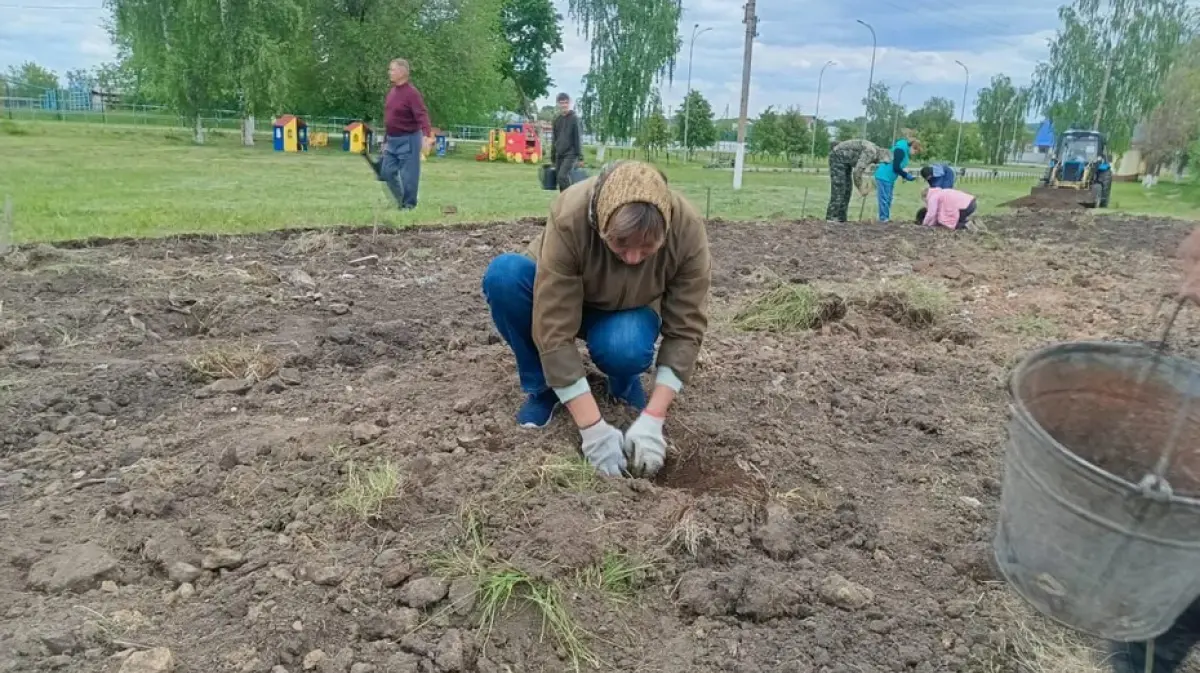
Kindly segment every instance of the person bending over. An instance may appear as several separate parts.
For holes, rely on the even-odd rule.
[[[926,204],[923,208],[919,209],[917,215],[917,223],[927,226],[939,225],[956,230],[966,229],[970,217],[977,210],[977,202],[974,196],[960,190],[936,188],[925,188],[922,192],[922,197]]]
[[[667,451],[662,428],[672,401],[690,377],[708,325],[707,298],[712,274],[704,219],[684,197],[669,188],[666,177],[652,165],[634,160],[611,163],[597,176],[572,185],[554,199],[544,231],[532,241],[525,254],[505,253],[491,261],[482,279],[482,290],[496,328],[515,354],[519,384],[528,397],[517,413],[517,423],[525,427],[544,428],[562,403],[580,431],[584,457],[603,475],[653,476],[662,466]],[[624,434],[604,420],[585,375],[584,363],[574,341],[583,337],[594,363],[607,377],[609,394],[642,413]],[[655,384],[648,402],[639,375],[653,364],[656,342],[661,334]]]

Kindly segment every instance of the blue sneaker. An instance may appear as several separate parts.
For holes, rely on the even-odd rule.
[[[553,390],[547,390],[541,393],[530,394],[517,413],[516,418],[518,425],[525,428],[544,428],[550,423],[556,410],[560,404],[558,397]]]
[[[622,382],[609,378],[609,389],[615,399],[629,406],[639,413],[647,406],[647,397],[639,376],[635,376],[627,382]]]

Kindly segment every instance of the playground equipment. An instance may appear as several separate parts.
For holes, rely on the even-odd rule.
[[[490,129],[488,142],[480,153],[475,156],[477,161],[490,161],[505,160],[516,163],[538,163],[543,155],[540,135],[535,124],[529,123],[514,123],[508,125],[503,129]]]
[[[1193,399],[1200,391],[1200,364],[1162,352],[1169,324],[1158,347],[1138,342],[1082,342],[1051,345],[1031,355],[1014,369],[1009,382],[1011,401],[1003,488],[994,545],[998,567],[1017,593],[1043,614],[1067,626],[1101,638],[1128,642],[1150,640],[1164,633],[1200,592],[1200,466],[1200,408],[1192,411]]]
[[[343,130],[342,141],[342,145],[343,151],[361,154],[369,148],[374,139],[374,131],[364,123],[360,121],[354,121],[345,126]]]
[[[293,115],[283,115],[274,121],[273,125],[274,141],[274,151],[291,152],[308,151],[309,146],[307,126],[303,120]]]

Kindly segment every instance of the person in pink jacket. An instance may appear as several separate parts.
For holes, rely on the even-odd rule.
[[[977,206],[976,197],[960,190],[941,188],[927,188],[921,193],[926,205],[917,212],[917,223],[927,226],[941,225],[951,229],[965,229],[971,215],[976,211]]]

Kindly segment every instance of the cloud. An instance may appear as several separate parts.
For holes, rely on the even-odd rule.
[[[865,20],[874,27],[878,45],[875,56],[874,81],[888,84],[894,96],[906,81],[902,102],[910,108],[935,95],[949,98],[957,105],[961,102],[965,72],[954,60],[962,60],[970,69],[966,116],[972,118],[975,95],[996,74],[1006,74],[1018,85],[1027,85],[1036,63],[1047,55],[1047,41],[1059,26],[1055,7],[1040,0],[964,1],[951,12],[941,11],[928,0],[873,0],[870,13],[845,3],[819,3],[794,0],[758,0],[759,26],[753,52],[749,110],[752,117],[767,107],[783,108],[794,106],[810,114],[815,108],[819,72],[828,59],[838,63],[827,70],[821,89],[821,114],[832,119],[860,115],[871,69],[871,32],[855,19]],[[675,109],[681,102],[687,89],[688,49],[694,25],[712,29],[697,37],[692,60],[692,87],[708,98],[719,116],[728,108],[736,116],[739,104],[745,31],[742,3],[731,0],[688,0],[680,33],[684,41],[673,82],[662,84],[663,103]],[[578,25],[566,18],[563,53],[554,55],[550,69],[556,88],[578,95],[589,63],[587,42],[578,33]],[[567,18],[568,0],[555,0],[560,12]]]
[[[888,84],[894,96],[905,81],[902,103],[910,108],[935,95],[960,103],[965,75],[954,60],[962,60],[970,69],[966,116],[971,119],[975,95],[995,74],[1008,74],[1017,85],[1027,84],[1035,64],[1047,55],[1047,42],[1058,26],[1055,4],[1039,0],[963,0],[947,12],[932,0],[877,0],[858,4],[796,0],[758,0],[759,33],[754,45],[749,109],[752,116],[769,106],[782,109],[793,105],[810,114],[816,106],[818,75],[826,60],[838,62],[827,70],[821,88],[821,114],[829,119],[860,115],[871,66],[871,32],[855,20],[871,23],[878,41],[873,79]],[[0,7],[0,69],[31,59],[61,74],[72,68],[89,68],[116,57],[103,23],[107,15],[99,0],[31,0],[22,8]],[[717,114],[738,114],[745,29],[742,4],[739,0],[686,0],[680,33],[684,43],[678,58],[674,81],[661,84],[664,103],[674,109],[684,97],[688,72],[688,48],[694,25],[710,29],[697,37],[691,62],[692,86],[708,98]],[[564,17],[564,51],[554,55],[549,69],[555,82],[545,104],[561,89],[578,96],[590,61],[589,43],[568,16],[568,0],[553,0]],[[45,9],[56,6],[85,6],[91,9]]]
[[[32,0],[27,4],[14,8],[10,5],[0,6],[0,71],[27,61],[33,61],[55,72],[63,79],[67,71],[78,68],[90,68],[115,58],[116,52],[103,25],[108,13],[98,0]]]

